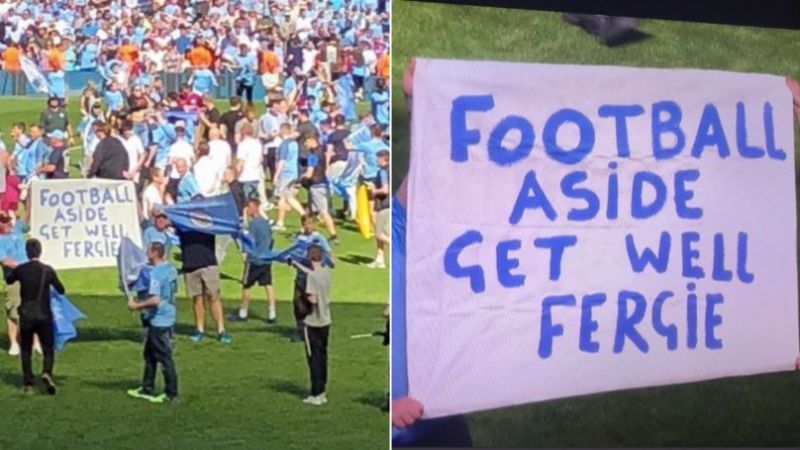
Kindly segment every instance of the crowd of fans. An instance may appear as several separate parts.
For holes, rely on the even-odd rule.
[[[219,272],[208,271],[222,261],[230,240],[179,233],[176,241],[162,207],[232,192],[240,215],[261,247],[271,245],[273,231],[285,230],[290,215],[297,214],[303,229],[297,239],[308,239],[312,248],[331,257],[338,242],[337,223],[355,218],[357,185],[367,186],[377,250],[370,268],[385,268],[383,249],[389,244],[389,92],[389,2],[372,0],[297,1],[293,0],[133,1],[0,0],[0,34],[3,70],[31,78],[28,62],[47,80],[48,102],[37,124],[14,123],[8,132],[14,148],[0,149],[2,192],[0,209],[13,216],[25,200],[31,179],[69,178],[71,152],[83,147],[83,159],[75,162],[84,177],[133,180],[137,188],[144,241],[148,254],[161,263],[175,241],[181,244],[187,288],[202,319],[204,300],[210,300],[220,342],[229,342],[219,298]],[[258,253],[248,254],[241,308],[228,319],[246,320],[250,288],[257,283],[268,287],[269,321],[275,321],[274,293]],[[317,257],[299,266],[294,288],[297,341],[308,340],[308,318],[296,309],[310,295],[323,295],[328,282],[316,281],[306,289],[306,271],[321,260]],[[67,89],[67,73],[75,71],[97,71],[103,83],[87,83],[79,98],[80,122],[72,124],[66,106],[78,98]],[[321,361],[315,361],[314,403],[324,400],[324,382],[319,379]],[[187,75],[177,91],[166,88],[165,77],[172,71]],[[222,77],[234,80],[236,95],[217,98]],[[311,347],[327,340],[327,334],[311,333]],[[199,319],[192,340],[201,340],[205,333]],[[342,197],[344,208],[335,211],[332,197]],[[310,308],[318,314],[312,326],[325,326],[326,319]],[[275,220],[267,219],[266,211],[277,208]],[[324,226],[326,237],[314,230],[318,222]],[[260,84],[265,97],[254,98]],[[356,108],[360,101],[370,108]]]

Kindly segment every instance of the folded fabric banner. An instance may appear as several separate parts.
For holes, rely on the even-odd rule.
[[[46,76],[42,73],[31,59],[25,56],[20,56],[20,60],[21,68],[29,82],[36,91],[41,93],[48,94],[50,90],[50,85]]]
[[[188,202],[168,206],[163,209],[174,227],[180,230],[200,232],[217,235],[229,235],[241,240],[245,250],[251,249],[253,245],[251,239],[245,235],[237,210],[236,204],[232,193],[192,200]]]
[[[60,294],[51,287],[51,307],[53,315],[54,338],[56,350],[62,350],[65,346],[67,342],[77,336],[77,331],[74,322],[85,318],[85,315],[72,304],[66,296]]]

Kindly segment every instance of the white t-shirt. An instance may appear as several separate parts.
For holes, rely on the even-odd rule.
[[[205,197],[216,195],[219,189],[220,180],[217,166],[210,156],[205,156],[198,159],[193,168],[194,175],[198,185],[201,195]]]
[[[147,186],[143,192],[142,197],[142,201],[143,215],[145,219],[149,219],[152,208],[156,205],[163,205],[164,201],[158,188],[156,185],[151,183]]]
[[[194,150],[191,144],[182,139],[180,139],[170,146],[168,154],[168,158],[180,159],[181,158],[186,160],[188,168],[191,169],[194,161]],[[180,175],[175,168],[173,169],[170,174],[170,179],[178,179],[182,177]]]
[[[129,171],[133,170],[137,165],[140,158],[145,152],[143,144],[141,140],[136,134],[127,139],[122,138],[121,140],[127,152],[129,161],[128,170]],[[138,172],[133,180],[138,183],[139,177]]]
[[[220,174],[224,174],[224,171],[231,162],[231,148],[227,141],[222,139],[215,139],[208,142],[209,150],[209,157],[212,159]]]
[[[247,138],[238,144],[237,159],[244,161],[243,167],[238,179],[239,182],[257,182],[261,180],[262,166],[262,156],[261,147],[259,141],[253,138]]]

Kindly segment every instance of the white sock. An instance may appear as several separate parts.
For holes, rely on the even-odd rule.
[[[379,264],[383,264],[385,263],[384,258],[384,254],[383,250],[378,250],[376,255],[375,262],[377,262]]]
[[[269,308],[269,319],[271,320],[276,318],[276,310],[275,306],[270,305]]]
[[[248,315],[248,310],[244,308],[240,308],[239,313],[238,313],[240,318],[242,319],[246,319]]]

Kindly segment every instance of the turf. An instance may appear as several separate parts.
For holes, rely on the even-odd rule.
[[[800,52],[800,40],[796,31],[647,20],[641,21],[638,28],[645,36],[636,42],[612,48],[606,48],[578,28],[562,22],[559,14],[553,13],[430,4],[398,0],[394,6],[393,113],[393,184],[396,188],[405,176],[408,165],[408,116],[401,82],[406,63],[413,57],[423,57],[680,68],[703,68],[800,76],[796,55]],[[627,446],[732,446],[800,445],[800,428],[797,423],[800,412],[800,376],[796,373],[780,373],[578,397],[470,414],[467,418],[475,445],[496,447]]]
[[[285,266],[275,266],[273,272],[278,304],[279,324],[269,328],[264,321],[266,309],[263,290],[254,289],[251,313],[256,317],[245,323],[228,324],[234,342],[227,347],[210,338],[196,345],[186,338],[193,328],[191,307],[181,282],[179,290],[178,338],[176,358],[180,387],[180,402],[175,405],[155,405],[126,397],[125,390],[139,385],[143,368],[139,318],[126,309],[124,300],[118,292],[115,268],[64,271],[60,274],[71,299],[89,318],[78,323],[79,334],[57,358],[55,373],[61,390],[55,399],[41,394],[24,398],[19,387],[21,381],[19,361],[0,352],[0,404],[4,405],[0,423],[0,449],[124,448],[191,448],[294,449],[323,448],[341,449],[384,448],[388,442],[388,415],[380,410],[387,388],[388,350],[377,338],[351,340],[351,335],[384,330],[383,312],[389,289],[388,270],[371,270],[362,265],[374,256],[374,241],[362,239],[350,222],[339,227],[341,244],[334,248],[338,266],[333,271],[332,309],[333,321],[329,351],[329,404],[315,409],[300,402],[308,394],[309,380],[303,345],[288,342],[294,321],[290,301],[294,271]],[[0,127],[6,132],[13,121],[35,122],[45,102],[41,99],[0,97]],[[231,246],[221,268],[223,297],[228,311],[238,308],[242,260]],[[298,229],[297,216],[287,216],[288,231],[277,233],[276,248],[284,248]],[[73,121],[77,123],[76,99],[68,110]],[[9,345],[3,331],[0,346],[5,352]],[[80,160],[79,148],[71,156],[73,163]],[[41,359],[36,356],[34,366],[38,372]],[[209,317],[206,329],[214,329]],[[159,372],[157,386],[163,385]]]

